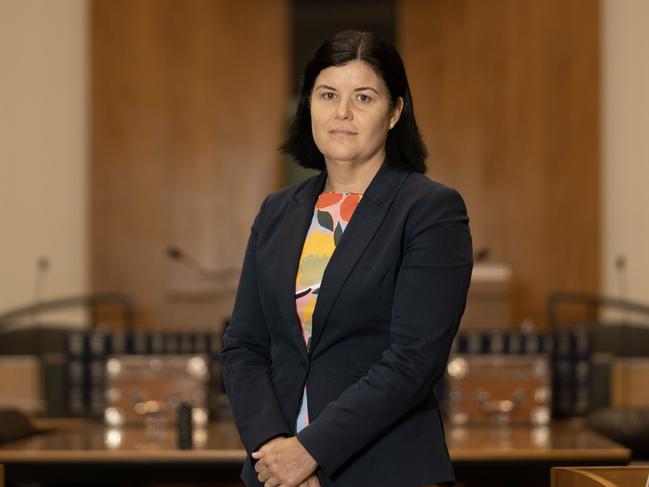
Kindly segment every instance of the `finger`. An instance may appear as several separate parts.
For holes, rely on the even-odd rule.
[[[258,459],[262,457],[263,455],[264,454],[260,451],[254,451],[251,456],[256,459]]]
[[[261,473],[257,476],[259,481],[263,483],[265,484],[263,485],[269,485],[270,475],[266,472],[263,473]]]
[[[262,461],[258,461],[254,463],[254,469],[259,473],[266,468],[263,462]]]
[[[271,481],[272,474],[271,473],[268,469],[261,469],[263,470],[258,473],[258,479],[262,482],[267,482]]]
[[[256,453],[263,456],[266,453],[272,448],[272,445],[269,445],[268,443],[263,445],[259,448],[253,453]]]
[[[320,485],[319,480],[315,474],[313,474],[310,476],[299,485],[306,487],[320,487]]]

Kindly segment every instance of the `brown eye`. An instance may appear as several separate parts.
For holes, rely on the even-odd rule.
[[[363,103],[367,103],[371,101],[372,99],[371,97],[365,94],[359,94],[357,97],[358,100]]]
[[[333,100],[335,97],[335,93],[331,92],[325,92],[321,95],[323,99],[328,100]]]

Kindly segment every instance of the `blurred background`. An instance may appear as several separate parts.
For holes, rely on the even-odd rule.
[[[550,357],[549,386],[554,388],[552,417],[583,415],[602,407],[649,405],[649,393],[629,399],[625,392],[649,390],[649,190],[649,2],[640,0],[95,0],[0,0],[0,348],[5,360],[35,356],[34,362],[9,362],[0,399],[34,413],[55,416],[102,416],[106,410],[106,360],[118,353],[206,353],[213,380],[217,380],[220,331],[227,325],[249,228],[263,198],[270,192],[311,175],[277,152],[293,112],[300,73],[312,50],[331,34],[347,28],[376,31],[395,44],[403,58],[414,98],[416,118],[429,151],[428,176],[458,189],[466,199],[476,254],[476,269],[461,330],[468,338],[456,345],[456,353],[521,354],[512,337],[552,337],[556,346],[565,327],[569,345],[527,350]],[[13,393],[8,381],[18,368],[60,371],[34,380],[34,392]],[[632,378],[613,382],[620,359],[633,359]],[[83,371],[60,372],[77,352]],[[591,375],[604,362],[604,383]],[[587,338],[586,352],[579,348],[579,331]],[[211,411],[223,405],[217,398],[205,407]],[[589,370],[582,376],[578,364],[582,358]],[[70,334],[79,333],[79,350]]]
[[[403,56],[413,92],[418,123],[430,152],[428,176],[460,189],[467,202],[476,249],[485,260],[507,264],[511,272],[511,327],[530,319],[537,327],[545,326],[545,299],[552,290],[579,291],[649,301],[649,201],[645,188],[649,179],[649,144],[646,130],[649,114],[648,67],[644,57],[649,40],[644,26],[649,14],[644,0],[454,1],[383,0],[373,1],[264,0],[240,2],[197,0],[74,1],[2,0],[0,4],[0,172],[0,311],[41,300],[104,291],[129,293],[136,301],[136,323],[140,327],[214,326],[227,317],[232,301],[232,280],[205,279],[167,254],[173,245],[211,271],[237,271],[251,222],[262,198],[269,192],[302,177],[277,151],[292,113],[299,74],[311,50],[332,33],[348,27],[376,30],[395,44]]]

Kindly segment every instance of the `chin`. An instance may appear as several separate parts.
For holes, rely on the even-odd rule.
[[[334,162],[340,164],[350,164],[354,163],[357,159],[356,158],[348,157],[340,157],[329,155],[325,155],[325,160],[333,161]]]
[[[355,151],[346,150],[342,150],[338,148],[339,149],[321,151],[326,159],[328,159],[343,162],[348,161],[350,162],[356,160],[359,154]]]

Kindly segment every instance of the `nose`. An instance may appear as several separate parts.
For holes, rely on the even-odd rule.
[[[353,117],[352,113],[350,100],[345,98],[341,96],[337,107],[336,108],[336,118],[343,120],[347,119],[351,120]]]

